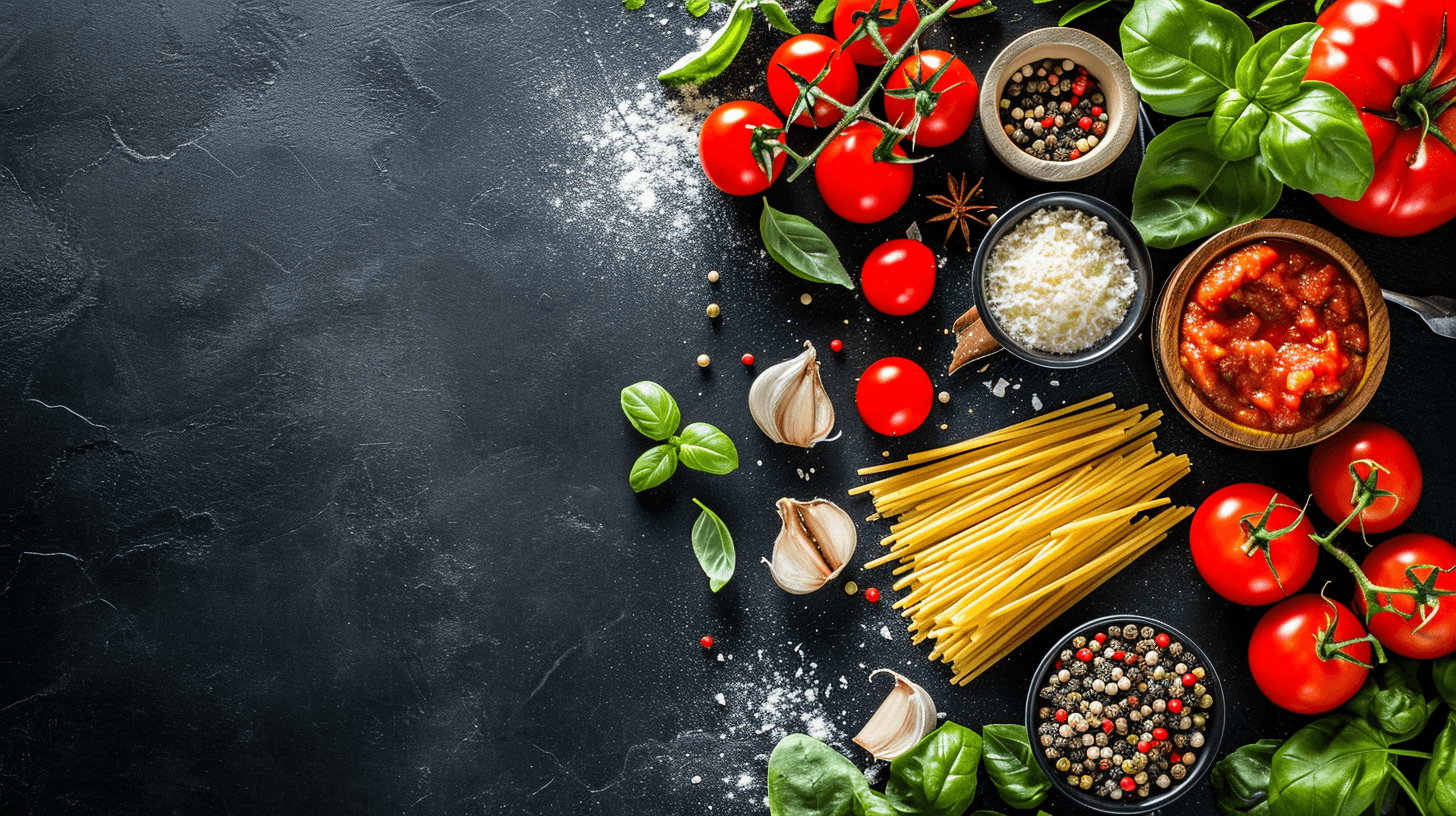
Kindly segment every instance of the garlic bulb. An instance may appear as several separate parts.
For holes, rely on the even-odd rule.
[[[834,427],[834,410],[820,379],[816,353],[812,343],[805,341],[806,350],[796,357],[769,367],[754,380],[749,393],[749,407],[754,420],[769,438],[777,442],[808,448],[828,437]]]
[[[907,752],[937,726],[937,711],[933,700],[925,689],[892,670],[880,669],[870,674],[871,679],[883,671],[896,679],[896,685],[853,740],[879,760],[891,760]]]
[[[766,562],[777,585],[791,594],[802,595],[815,591],[839,574],[852,557],[857,547],[857,530],[849,514],[830,501],[818,499],[808,502],[801,502],[788,498],[781,498],[775,503],[782,522],[782,528],[775,542],[772,562]]]

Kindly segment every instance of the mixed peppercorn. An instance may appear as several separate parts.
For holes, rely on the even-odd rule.
[[[1203,681],[1206,672],[1200,659],[1180,642],[1150,626],[1113,625],[1091,637],[1077,636],[1060,654],[1038,695],[1044,703],[1038,708],[1035,741],[1058,774],[1070,786],[1108,799],[1145,798],[1189,776],[1205,742],[1214,699]]]
[[[1039,159],[1061,162],[1079,159],[1097,146],[1107,132],[1109,117],[1097,79],[1072,60],[1043,59],[1039,63],[1026,65],[1015,72],[1003,90],[999,104],[1001,121],[1006,135],[1027,154]]]

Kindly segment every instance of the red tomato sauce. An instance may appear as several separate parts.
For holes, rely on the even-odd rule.
[[[1339,267],[1311,249],[1288,241],[1271,240],[1241,247],[1212,264],[1194,283],[1181,317],[1180,362],[1207,405],[1221,415],[1243,426],[1278,432],[1292,432],[1307,428],[1329,413],[1358,385],[1364,375],[1368,350],[1368,320],[1359,288]]]

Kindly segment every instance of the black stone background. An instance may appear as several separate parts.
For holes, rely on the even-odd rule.
[[[654,153],[642,122],[608,149],[582,137],[629,129],[619,104],[657,125],[679,92],[659,87],[654,74],[695,43],[689,31],[718,25],[723,5],[699,22],[665,0],[631,13],[617,3],[387,0],[86,2],[37,0],[0,9],[0,428],[0,812],[22,814],[398,813],[485,814],[763,813],[765,761],[778,735],[815,711],[830,724],[833,743],[860,764],[866,756],[849,741],[889,687],[867,671],[892,666],[926,685],[951,719],[974,727],[1017,719],[1034,662],[1075,622],[1119,610],[1160,616],[1193,634],[1215,659],[1229,691],[1227,749],[1299,725],[1261,700],[1242,654],[1258,613],[1217,599],[1192,570],[1185,527],[968,687],[952,687],[901,628],[887,570],[862,571],[886,525],[866,521],[851,579],[886,590],[878,606],[833,587],[801,598],[778,591],[761,563],[776,534],[775,498],[827,496],[867,516],[855,468],[1028,418],[1033,391],[1050,406],[1112,389],[1121,403],[1172,409],[1154,378],[1146,337],[1098,366],[1056,374],[998,355],[984,373],[943,374],[953,342],[942,330],[969,304],[968,253],[952,244],[931,306],[904,320],[874,313],[855,292],[798,281],[760,254],[757,199],[731,200],[700,183],[690,140],[654,152],[656,208],[633,210],[617,149]],[[1427,494],[1407,527],[1453,538],[1453,350],[1397,308],[1389,370],[1365,416],[1397,426],[1423,455]],[[686,421],[714,422],[737,441],[743,467],[725,478],[684,471],[640,498],[627,489],[626,470],[646,444],[617,408],[620,387],[653,378],[678,397]],[[978,127],[919,167],[911,204],[886,222],[858,228],[827,213],[808,178],[772,188],[769,200],[825,226],[854,270],[871,247],[937,212],[922,196],[943,190],[946,172],[986,175],[987,199],[1004,207],[1051,187],[1017,179],[990,157]],[[766,365],[793,355],[806,338],[818,344],[844,438],[805,452],[768,443],[747,414],[743,351]],[[1275,213],[1327,226],[1360,250],[1385,286],[1413,294],[1452,294],[1452,224],[1419,239],[1391,240],[1350,230],[1291,190]],[[871,361],[893,353],[916,358],[953,397],[914,435],[891,440],[869,433],[853,411],[855,379]],[[1190,454],[1195,470],[1172,493],[1188,505],[1228,482],[1254,479],[1303,496],[1306,453],[1248,454],[1211,442],[1172,414],[1162,428],[1164,449]],[[952,47],[980,77],[1004,42],[1054,20],[1069,4],[1008,0],[995,16],[938,25],[927,44]],[[725,590],[710,595],[688,546],[696,496],[723,515],[738,543],[739,574]],[[758,21],[737,64],[702,93],[767,102],[761,70],[782,36]],[[1109,172],[1075,185],[1126,209],[1140,150],[1136,144]],[[1114,44],[1117,13],[1106,8],[1078,22]],[[1212,812],[1206,781],[1177,810]],[[997,400],[981,382],[1002,377],[1022,387]],[[763,712],[774,691],[800,695],[776,716]],[[1154,254],[1160,281],[1188,249]],[[1309,17],[1303,0],[1291,0],[1272,23]],[[812,3],[788,6],[807,31]],[[977,805],[1001,807],[984,779]]]

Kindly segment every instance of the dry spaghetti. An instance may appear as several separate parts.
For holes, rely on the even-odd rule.
[[[850,491],[872,494],[878,517],[895,517],[890,534],[880,542],[891,549],[868,567],[897,562],[895,589],[907,592],[894,604],[909,621],[914,642],[935,641],[929,657],[952,664],[954,683],[965,684],[1164,538],[1170,528],[1192,513],[1160,495],[1190,471],[1187,456],[1160,454],[1153,446],[1162,413],[1143,406],[1119,410],[1105,394],[981,436],[907,457],[904,461],[864,468],[860,475],[899,472]]]

